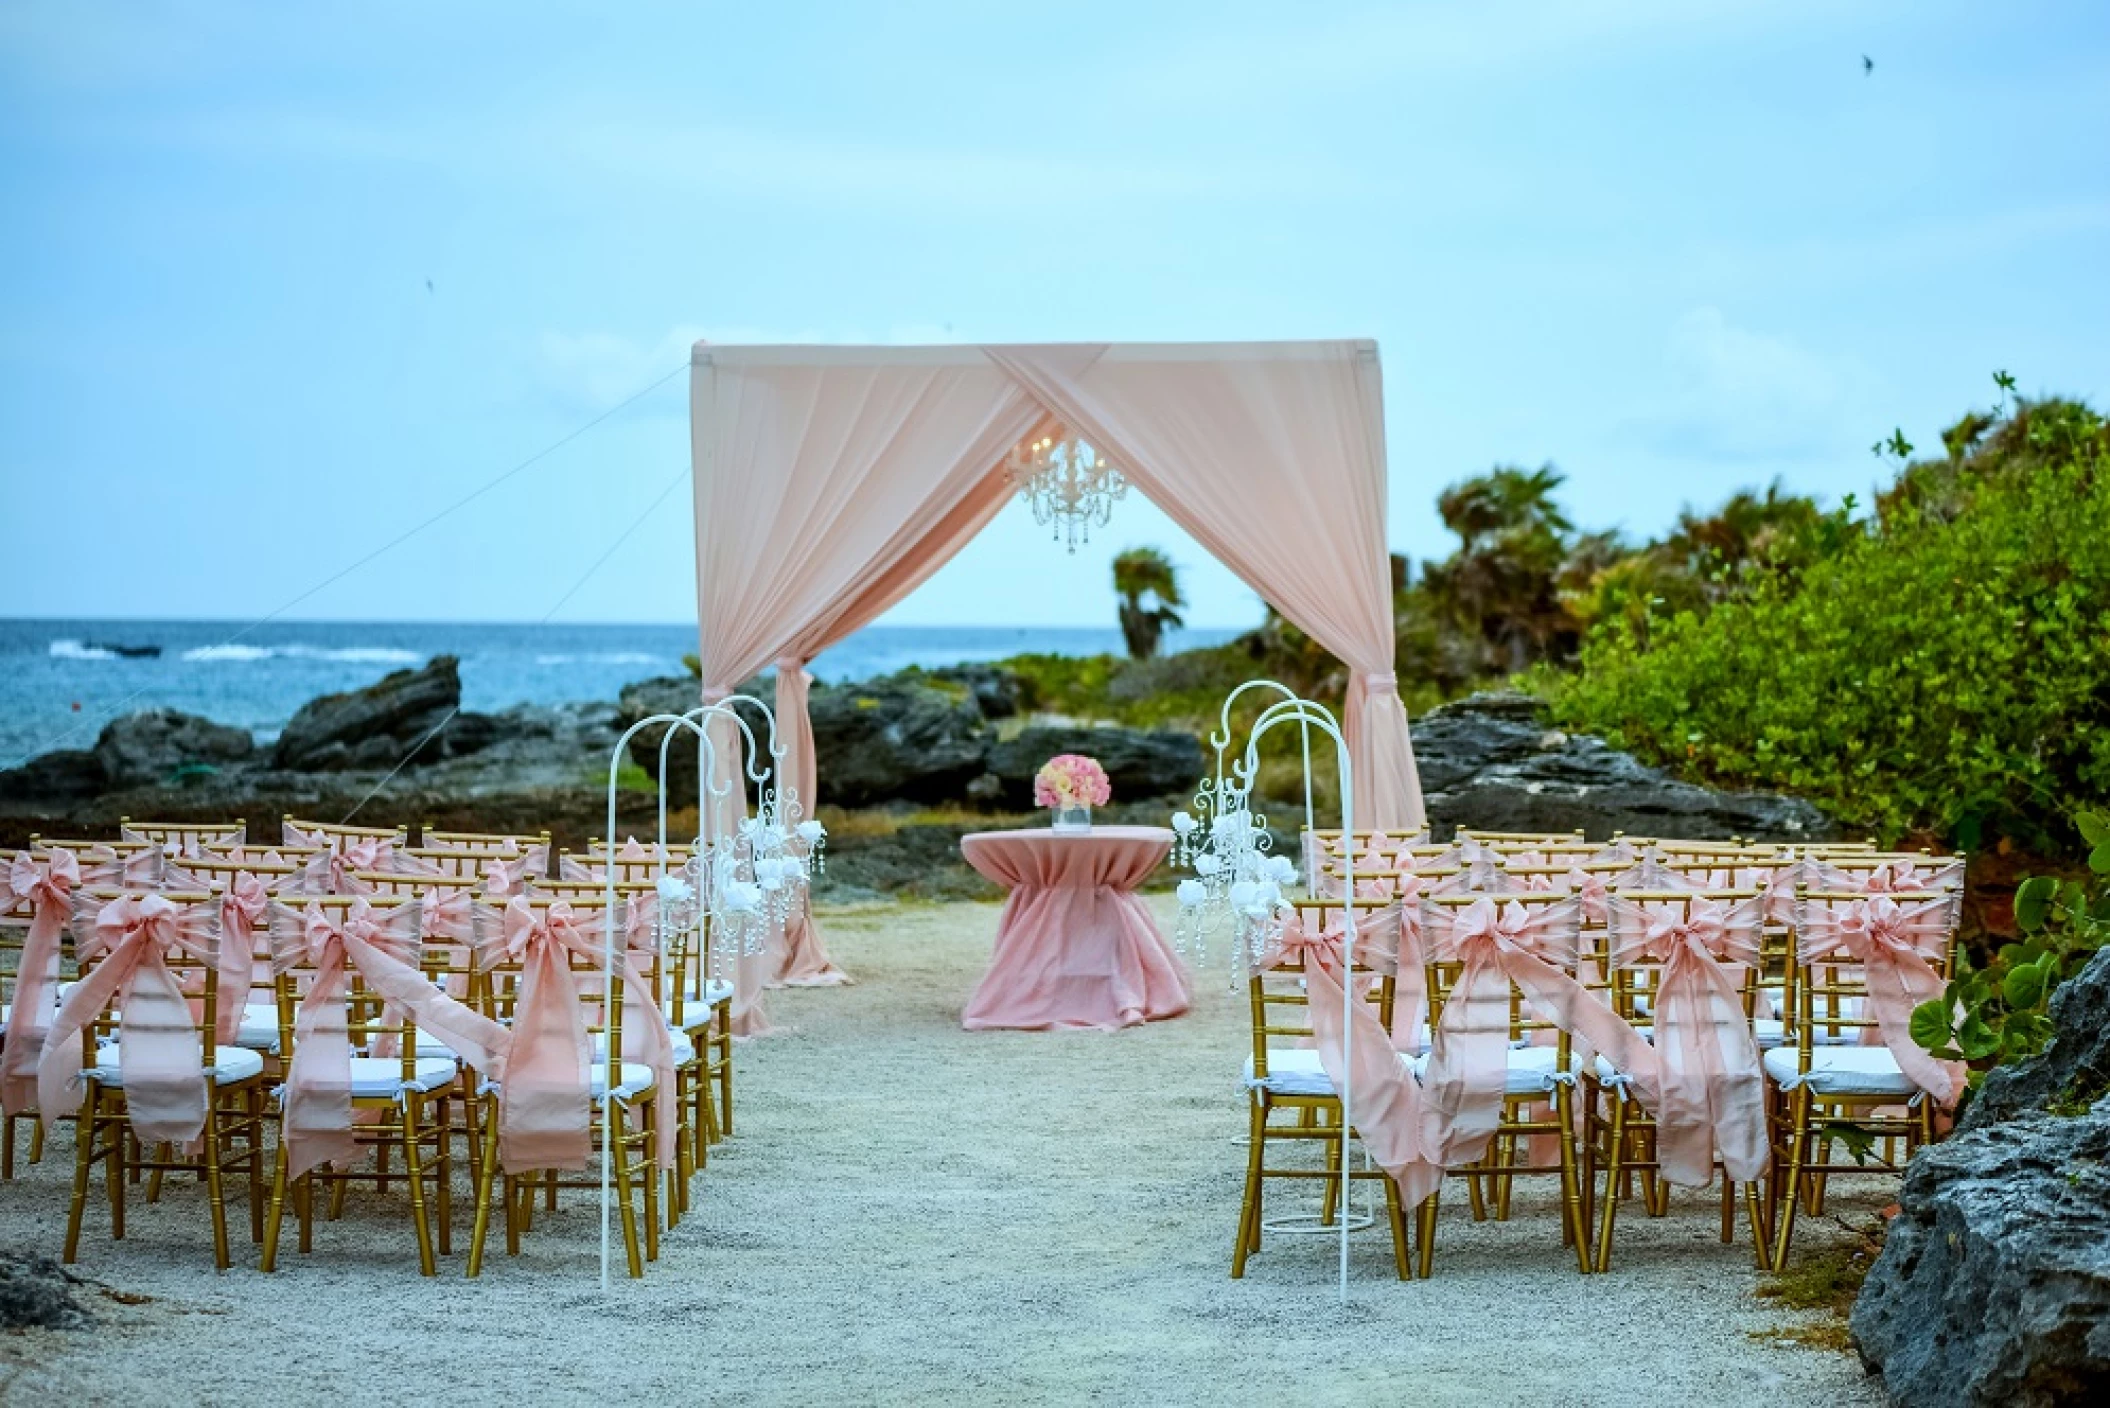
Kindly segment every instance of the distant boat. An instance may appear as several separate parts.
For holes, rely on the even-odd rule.
[[[103,651],[122,658],[158,658],[162,653],[162,646],[155,644],[129,644],[106,642],[88,642],[88,650]]]

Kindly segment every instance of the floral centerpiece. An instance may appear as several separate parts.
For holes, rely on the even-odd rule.
[[[1103,767],[1094,759],[1085,755],[1066,754],[1053,757],[1036,774],[1034,785],[1034,803],[1051,809],[1053,829],[1059,832],[1089,831],[1091,807],[1108,803],[1110,796],[1110,784]]]

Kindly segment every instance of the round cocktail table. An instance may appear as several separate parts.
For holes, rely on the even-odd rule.
[[[1178,959],[1133,891],[1164,860],[1174,839],[1172,831],[1153,827],[1103,826],[1075,835],[1037,829],[976,833],[961,838],[962,855],[980,874],[1011,891],[1001,915],[990,967],[963,1011],[962,1025],[968,1029],[1115,1029],[1185,1013],[1190,993]]]

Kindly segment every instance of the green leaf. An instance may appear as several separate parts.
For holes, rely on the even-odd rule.
[[[2093,847],[2110,846],[2110,821],[2101,814],[2089,811],[2082,811],[2075,816],[2075,823],[2083,838]]]
[[[1841,1121],[1828,1121],[1819,1126],[1818,1133],[1820,1138],[1841,1145],[1857,1164],[1864,1164],[1873,1152],[1876,1136],[1857,1125]]]
[[[1969,1061],[1978,1061],[1994,1055],[2000,1048],[2000,1036],[1976,1012],[1966,1016],[1956,1033],[1958,1047]]]
[[[1909,1029],[1911,1037],[1918,1045],[1931,1051],[1946,1046],[1953,1036],[1951,1015],[1953,1008],[1945,999],[1933,999],[1917,1005],[1911,1013]]]
[[[2043,998],[2045,989],[2045,973],[2035,964],[2022,964],[2009,971],[2002,982],[2002,997],[2011,1009],[2033,1008]]]
[[[2017,925],[2026,932],[2042,928],[2058,888],[2056,878],[2045,876],[2033,876],[2022,881],[2015,892],[2014,909]]]

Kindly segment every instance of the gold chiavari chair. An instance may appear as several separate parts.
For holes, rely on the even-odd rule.
[[[1248,1164],[1231,1275],[1242,1279],[1249,1257],[1261,1249],[1264,1232],[1314,1231],[1352,1213],[1337,1205],[1343,1161],[1350,1157],[1340,1097],[1311,1043],[1314,1036],[1303,956],[1293,954],[1273,968],[1251,972],[1248,982],[1252,1043],[1243,1078],[1249,1095]],[[1268,1180],[1321,1180],[1321,1207],[1315,1222],[1307,1217],[1268,1222],[1264,1199]],[[1382,1169],[1350,1169],[1350,1180],[1382,1182],[1398,1275],[1404,1281],[1412,1276],[1406,1222],[1397,1184]],[[1386,1032],[1392,1028],[1395,976],[1355,959],[1351,981],[1369,981],[1368,995]],[[1324,1159],[1319,1167],[1269,1167],[1269,1147],[1313,1143],[1320,1145]],[[1343,900],[1308,899],[1293,902],[1303,923],[1316,932],[1342,917]],[[1278,1114],[1294,1117],[1287,1124],[1276,1121]]]
[[[12,905],[13,897],[4,878],[0,878],[0,1031],[4,1029],[16,997],[15,990],[31,916],[27,904]],[[0,1182],[14,1179],[16,1121],[26,1121],[36,1128],[35,1112],[8,1114],[0,1128]],[[0,849],[0,877],[6,877],[13,867],[17,853]],[[4,1038],[0,1038],[0,1050],[4,1050]]]
[[[1929,921],[1939,932],[1939,953],[1929,964],[1944,984],[1953,976],[1960,894],[1949,890],[1871,896],[1864,893],[1798,888],[1788,953],[1784,1042],[1763,1054],[1774,1143],[1774,1177],[1769,1199],[1774,1230],[1773,1267],[1786,1267],[1800,1203],[1818,1210],[1824,1181],[1832,1174],[1899,1173],[1914,1151],[1935,1139],[1937,1106],[1905,1073],[1890,1047],[1860,1040],[1880,1026],[1869,1010],[1865,965],[1847,948],[1812,943],[1812,931],[1823,910],[1838,914],[1881,899]],[[1833,1142],[1846,1142],[1856,1155],[1854,1162],[1839,1162],[1829,1155]]]
[[[226,1175],[241,1174],[248,1181],[252,1241],[261,1240],[264,1205],[265,1098],[262,1058],[252,1050],[216,1045],[215,1036],[219,996],[214,948],[218,937],[217,896],[202,892],[161,892],[145,897],[121,889],[96,889],[84,897],[98,907],[124,900],[169,905],[192,942],[164,949],[159,958],[182,991],[191,995],[193,1058],[199,1062],[205,1090],[205,1118],[196,1159],[168,1152],[169,1146],[157,1143],[155,1155],[136,1137],[125,1083],[121,1017],[124,1004],[137,1000],[133,983],[125,983],[80,1031],[82,1103],[77,1117],[75,1172],[62,1260],[76,1262],[93,1167],[104,1164],[113,1239],[122,1240],[125,1228],[125,1185],[140,1172],[197,1172],[202,1164],[213,1233],[216,1266],[225,1271],[232,1263],[223,1189]],[[80,963],[83,982],[113,955],[95,954]]]
[[[485,858],[525,863],[520,867],[528,877],[554,875],[555,852],[550,831],[545,830],[537,834],[493,833],[442,830],[428,822],[421,832],[418,854],[428,858],[440,851],[463,852]]]
[[[619,971],[603,997],[604,975],[600,953],[584,954],[565,949],[562,957],[577,990],[593,1049],[587,1076],[590,1146],[597,1154],[605,1144],[612,1170],[630,1276],[642,1278],[645,1262],[658,1259],[658,1181],[649,1170],[658,1127],[652,1096],[656,1077],[649,1067],[626,1059],[623,1035],[623,977]],[[467,1275],[480,1276],[494,1195],[501,1196],[508,1255],[518,1255],[522,1233],[530,1223],[534,1189],[599,1189],[598,1159],[590,1161],[588,1177],[563,1178],[557,1170],[500,1169],[501,1088],[491,1084],[485,1093],[484,1138]],[[509,1025],[522,993],[523,963],[515,958],[479,962],[476,982],[486,1015]],[[515,898],[545,916],[553,905],[564,904],[582,921],[601,922],[603,905],[590,901]],[[641,966],[640,978],[656,985],[657,961]],[[617,1088],[607,1090],[609,1065],[616,1066]],[[633,1186],[642,1188],[642,1219],[633,1197]]]
[[[128,817],[120,817],[120,834],[126,840],[147,842],[160,846],[168,855],[188,855],[202,850],[228,845],[242,845],[246,838],[246,822],[241,817],[225,823],[138,821]]]
[[[688,1183],[705,1161],[707,1144],[717,1140],[711,1073],[695,1032],[685,1029],[678,991],[688,937],[675,926],[658,922],[656,881],[620,880],[614,883],[619,900],[627,906],[639,898],[652,897],[655,918],[653,942],[661,972],[656,1000],[669,1025],[676,1074],[679,1120],[676,1168],[667,1172],[665,1195],[666,1225],[671,1231],[688,1205]],[[606,897],[608,881],[536,880],[529,891],[534,897],[566,900],[576,908]]]
[[[1643,1209],[1653,1218],[1668,1213],[1669,1185],[1659,1178],[1655,1150],[1655,1116],[1636,1097],[1623,1070],[1601,1052],[1583,1069],[1581,1145],[1585,1218],[1595,1220],[1594,1271],[1608,1271],[1619,1204],[1630,1196],[1633,1175],[1641,1175]],[[1610,957],[1621,936],[1622,905],[1610,909],[1596,968],[1604,975],[1585,984],[1602,993],[1619,1017],[1652,1040],[1651,1022],[1668,959],[1664,955],[1638,954],[1616,965]],[[1684,891],[1620,890],[1615,898],[1681,922],[1688,920],[1695,900],[1730,906],[1758,898],[1759,890],[1744,888]],[[1762,1270],[1771,1264],[1768,1230],[1759,1187],[1747,1184],[1743,1190],[1757,1264]],[[1738,1185],[1722,1172],[1720,1190],[1720,1239],[1725,1245],[1734,1241]],[[1757,998],[1758,969],[1739,964],[1734,969],[1742,1021],[1751,1023]]]
[[[359,1146],[375,1152],[375,1171],[324,1162],[289,1181],[289,1149],[283,1133],[279,1141],[260,1267],[266,1273],[276,1270],[283,1216],[290,1198],[299,1220],[299,1251],[312,1251],[317,1195],[327,1189],[331,1222],[341,1217],[350,1185],[370,1178],[382,1194],[389,1186],[388,1150],[401,1151],[421,1275],[436,1275],[435,1255],[452,1253],[452,1104],[473,1089],[475,1077],[451,1050],[425,1038],[412,1014],[373,989],[355,962],[344,965],[345,994],[342,1009],[321,1015],[319,1025],[342,1021],[350,1047],[350,1132]],[[293,898],[280,922],[301,923],[312,908],[340,927],[356,906],[365,905],[381,925],[399,925],[399,939],[415,952],[411,960],[425,981],[441,992],[471,971],[467,952],[424,938],[411,911],[420,899],[330,895]],[[281,1047],[289,1064],[297,1055],[299,1009],[317,975],[305,957],[278,974],[276,992]]]
[[[681,873],[694,848],[686,843],[669,842],[657,855],[654,847],[640,846],[632,840],[624,843],[634,848],[633,854],[624,854],[620,848],[615,858],[615,873],[618,881],[655,881],[663,875]],[[556,872],[559,878],[570,881],[601,879],[608,863],[606,842],[601,838],[591,838],[585,852],[560,851]]]
[[[267,1077],[277,1075],[282,1053],[276,989],[269,976],[268,929],[261,926],[254,936],[257,980],[247,994],[220,993],[221,1004],[241,1000],[245,1011],[234,1044],[265,1056]],[[169,862],[173,878],[183,885],[223,896],[241,875],[252,875],[272,894],[287,895],[297,884],[302,871],[294,864],[256,859],[235,860],[210,851],[174,856]]]
[[[1581,1272],[1590,1268],[1589,1236],[1582,1209],[1581,1177],[1577,1162],[1573,1093],[1577,1070],[1571,1033],[1533,1013],[1512,981],[1508,986],[1506,1075],[1499,1123],[1482,1156],[1453,1171],[1465,1174],[1473,1220],[1509,1220],[1513,1181],[1518,1175],[1553,1174],[1560,1178],[1563,1245],[1574,1248]],[[1567,904],[1572,897],[1564,891],[1532,891],[1499,894],[1437,894],[1423,897],[1426,934],[1435,910],[1459,911],[1481,900],[1530,908]],[[1465,970],[1464,963],[1439,957],[1437,945],[1428,943],[1425,968],[1433,1040],[1442,1040],[1443,1015]],[[1425,1279],[1432,1274],[1438,1196],[1431,1195],[1420,1210],[1419,1273]],[[1574,979],[1581,959],[1579,919],[1575,933],[1566,937],[1564,951],[1546,961]],[[1533,1144],[1552,1148],[1552,1162],[1533,1152]],[[1417,1058],[1417,1069],[1425,1072],[1435,1056]]]

